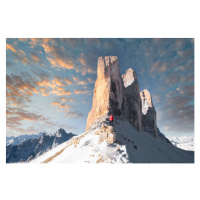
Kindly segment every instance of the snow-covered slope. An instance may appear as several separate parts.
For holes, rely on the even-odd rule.
[[[182,149],[190,151],[194,151],[194,137],[188,137],[185,136],[181,137],[174,137],[168,138],[174,146],[175,146]]]
[[[158,137],[154,137],[150,134],[145,132],[137,132],[129,122],[118,118],[115,122],[115,128],[117,136],[117,142],[113,144],[109,144],[105,141],[100,144],[98,143],[99,136],[94,133],[100,128],[100,124],[93,125],[92,129],[89,130],[81,135],[74,137],[68,141],[60,145],[39,157],[29,162],[32,163],[194,163],[194,152],[189,151],[185,151],[176,147],[169,142],[166,138]]]
[[[42,134],[42,136],[34,139],[29,139],[19,144],[15,145],[8,145],[6,148],[6,161],[7,163],[20,162],[26,162],[34,158],[39,156],[60,144],[68,140],[75,135],[71,133],[66,133],[64,129],[59,129],[54,135],[50,135],[45,133]]]

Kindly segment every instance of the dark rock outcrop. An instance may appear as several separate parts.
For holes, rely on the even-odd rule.
[[[139,89],[139,86],[136,72],[130,68],[126,71],[126,74],[122,75],[123,82],[126,89],[126,91],[128,95],[130,103],[130,108],[133,112],[133,123],[135,128],[139,131],[143,130],[142,129],[142,106]]]
[[[158,131],[156,119],[156,111],[153,105],[152,98],[148,90],[146,89],[142,91],[141,91],[140,95],[142,103],[142,114],[143,112],[142,119],[142,123],[143,129],[147,132],[151,133],[152,135],[157,137],[159,133]]]

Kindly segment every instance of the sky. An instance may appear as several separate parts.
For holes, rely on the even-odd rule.
[[[163,38],[111,39],[100,39],[96,38],[86,39],[79,38],[75,39],[57,38],[58,39],[44,38],[15,38],[8,38],[6,41],[6,116],[7,136],[18,136],[24,134],[37,134],[38,132],[45,131],[49,133],[55,133],[59,128],[63,128],[68,132],[72,132],[76,134],[80,134],[84,132],[86,126],[87,116],[92,106],[93,91],[97,73],[97,61],[100,56],[108,56],[110,55],[118,57],[121,75],[125,73],[127,69],[131,68],[137,73],[140,90],[148,89],[152,97],[154,106],[157,113],[157,124],[161,132],[168,137],[190,136],[194,136],[194,39],[190,38],[162,39]]]

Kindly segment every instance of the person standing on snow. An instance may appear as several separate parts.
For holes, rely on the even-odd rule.
[[[113,126],[113,115],[111,114],[110,118],[109,116],[110,125]]]

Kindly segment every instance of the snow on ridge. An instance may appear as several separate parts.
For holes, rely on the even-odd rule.
[[[184,150],[193,151],[194,151],[194,136],[182,136],[180,137],[168,137],[168,138],[174,146],[175,146]]]
[[[99,144],[99,136],[94,133],[100,128],[98,124],[94,125],[90,130],[88,130],[81,135],[75,136],[65,143],[60,145],[39,157],[32,160],[30,163],[47,163],[51,164],[56,163],[193,163],[194,161],[192,152],[190,153],[183,150],[179,148],[177,148],[165,139],[158,137],[157,138],[146,132],[139,132],[134,129],[132,125],[128,121],[124,120],[119,120],[115,119],[115,126],[118,135],[116,143],[110,144],[105,141]]]

